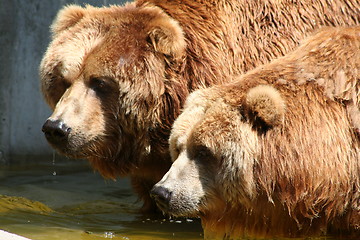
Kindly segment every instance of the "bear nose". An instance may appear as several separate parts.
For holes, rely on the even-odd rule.
[[[152,198],[154,198],[160,208],[165,209],[168,207],[169,203],[172,193],[167,189],[163,187],[159,186],[154,186],[151,191],[150,194]]]
[[[63,121],[57,120],[52,120],[48,119],[44,124],[42,128],[42,130],[44,133],[47,140],[52,143],[58,143],[67,140],[69,134],[71,130]]]

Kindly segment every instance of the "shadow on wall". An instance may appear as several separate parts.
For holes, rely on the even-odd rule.
[[[50,34],[49,27],[57,13],[64,5],[71,4],[77,4],[81,5],[90,4],[96,6],[115,4],[122,4],[126,1],[112,0],[91,0],[87,1],[55,0],[49,0],[45,1],[37,0],[13,0],[13,1],[0,1],[0,105],[0,163],[7,163],[16,159],[26,160],[34,156],[47,156],[52,155],[53,151],[47,143],[41,131],[41,127],[46,118],[50,115],[51,111],[43,100],[40,90],[40,85],[38,73],[38,68],[42,57],[50,40]]]

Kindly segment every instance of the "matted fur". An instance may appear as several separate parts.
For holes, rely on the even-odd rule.
[[[135,190],[145,203],[145,208],[151,208],[149,191],[168,169],[171,164],[168,148],[168,139],[172,123],[178,115],[187,95],[193,90],[224,82],[230,75],[242,73],[285,53],[294,48],[309,31],[323,25],[354,25],[360,22],[360,2],[355,0],[313,1],[257,1],[233,0],[229,1],[157,0],[141,0],[122,6],[114,6],[99,8],[89,6],[81,7],[71,4],[60,11],[52,26],[53,37],[40,66],[42,90],[46,100],[55,112],[49,119],[62,121],[72,129],[67,144],[59,145],[51,144],[60,152],[70,157],[88,159],[94,168],[107,178],[115,178],[119,176],[130,176]]]
[[[360,26],[351,28],[326,28],[305,40],[295,51],[266,65],[257,68],[227,84],[196,91],[189,96],[182,113],[175,121],[170,138],[170,149],[174,164],[154,188],[162,188],[169,192],[168,202],[160,201],[162,210],[176,216],[201,216],[206,239],[239,239],[243,237],[275,236],[298,237],[332,234],[356,239],[360,238],[360,141],[353,128],[353,120],[344,101],[349,95],[359,111],[360,47]],[[347,87],[339,91],[333,88],[340,73]]]

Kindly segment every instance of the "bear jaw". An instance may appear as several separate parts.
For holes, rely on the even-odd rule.
[[[168,202],[162,203],[158,202],[158,205],[162,211],[174,216],[197,216],[205,196],[205,193],[208,192],[207,187],[207,179],[200,177],[201,167],[194,160],[190,159],[186,151],[182,151],[167,173],[163,177],[154,187],[153,189],[160,187],[167,190],[170,195]]]

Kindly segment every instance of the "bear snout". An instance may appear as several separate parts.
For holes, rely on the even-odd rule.
[[[50,143],[58,145],[67,143],[69,134],[71,132],[71,128],[67,126],[64,122],[60,120],[56,120],[48,119],[44,124],[42,128],[42,130],[44,133],[46,138]]]
[[[150,193],[151,197],[155,200],[160,209],[164,211],[167,211],[169,207],[169,203],[171,198],[172,192],[170,191],[166,188],[161,186],[157,186],[155,185],[152,189]]]

